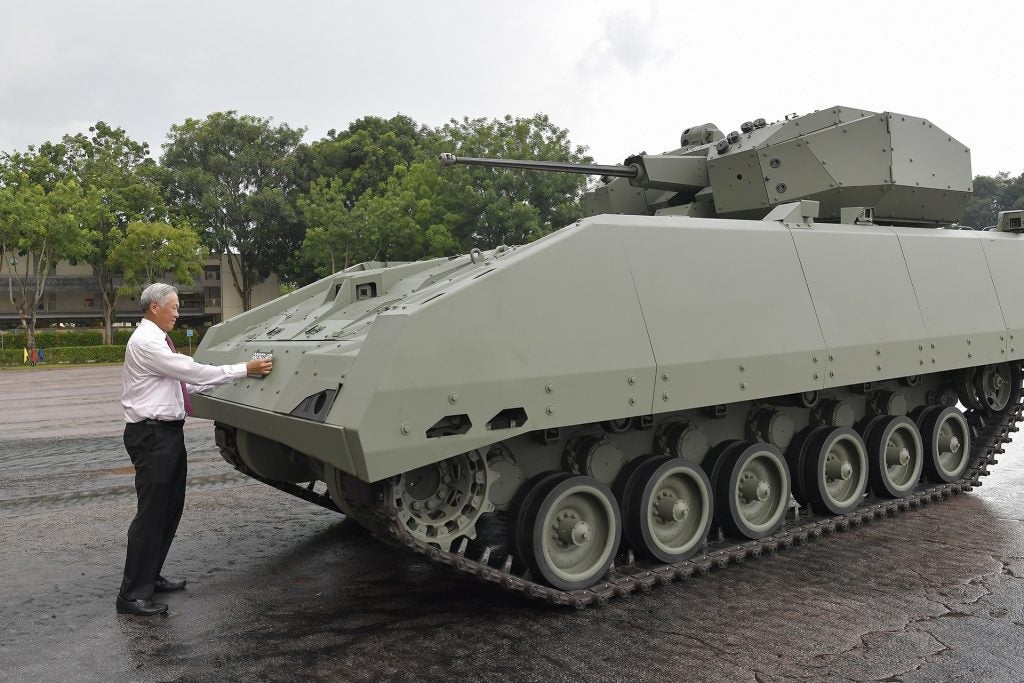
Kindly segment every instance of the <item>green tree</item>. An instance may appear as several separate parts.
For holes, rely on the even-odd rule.
[[[965,209],[961,224],[979,229],[995,225],[1000,211],[1024,209],[1024,174],[1016,178],[1011,178],[1008,172],[1002,172],[995,176],[976,176],[974,180],[974,192]]]
[[[123,234],[119,234],[113,241],[107,263],[121,273],[120,291],[125,294],[131,293],[140,294],[144,287],[171,273],[176,282],[192,286],[202,271],[206,256],[206,252],[197,234],[189,226],[177,227],[164,222],[134,222],[128,224]]]
[[[330,182],[334,193],[348,208],[352,208],[357,200],[368,191],[376,193],[393,174],[396,167],[407,166],[423,155],[422,148],[425,139],[431,134],[428,128],[419,126],[408,116],[398,115],[389,119],[371,116],[356,120],[345,130],[339,133],[332,129],[325,138],[309,144],[303,164],[303,175],[311,185],[318,180]]]
[[[439,174],[436,162],[414,164],[407,168],[397,166],[395,173],[387,182],[379,195],[364,194],[353,211],[356,220],[364,223],[366,239],[361,244],[364,251],[361,255],[364,260],[409,261],[451,254],[460,248],[450,228],[462,218],[450,212],[447,199],[451,194],[450,181]]]
[[[424,157],[423,140],[432,133],[428,128],[419,126],[409,117],[398,115],[389,119],[370,116],[356,120],[342,133],[331,129],[326,137],[305,147],[302,156],[302,175],[308,182],[308,192],[298,202],[308,227],[296,260],[302,267],[294,268],[296,281],[305,283],[315,275],[322,276],[361,261],[378,257],[378,236],[371,232],[365,206],[355,209],[359,198],[377,196],[398,168],[407,168],[413,161]]]
[[[440,169],[436,157],[442,150],[460,155],[590,162],[584,148],[570,144],[566,130],[557,127],[542,113],[529,118],[454,120],[437,130],[418,128],[409,121],[362,120],[376,131],[396,124],[405,134],[367,135],[356,122],[353,134],[311,145],[321,159],[333,159],[335,163],[320,162],[315,168],[324,173],[341,168],[334,177],[314,181],[302,205],[310,228],[301,254],[319,275],[338,265],[367,260],[410,260],[506,244],[526,243],[576,220],[583,214],[579,202],[586,183],[583,176],[464,167]],[[341,161],[362,163],[366,159],[376,160],[367,168],[345,166]],[[384,177],[384,161],[394,164]]]
[[[445,178],[437,173],[436,163],[416,163],[408,167],[397,166],[378,194],[367,191],[351,209],[345,206],[345,199],[337,184],[319,181],[312,186],[310,197],[302,203],[309,225],[303,245],[303,254],[318,275],[325,275],[362,261],[407,261],[445,255],[458,251],[459,245],[451,234],[450,225],[459,217],[448,214],[444,199],[448,190]]]
[[[454,190],[448,201],[453,214],[461,214],[462,218],[452,229],[462,248],[491,248],[500,244],[519,244],[531,241],[573,222],[583,215],[580,199],[587,183],[584,176],[574,174],[521,171],[460,166],[443,170],[450,175],[449,186]],[[571,143],[566,129],[559,128],[543,113],[528,118],[474,119],[450,120],[432,140],[437,152],[451,152],[459,156],[566,161],[580,163],[593,163],[585,148]]]
[[[355,257],[358,261],[365,250],[360,246],[363,241],[365,222],[353,214],[344,181],[321,176],[310,186],[309,195],[299,198],[298,202],[307,222],[307,228],[301,251],[307,261],[318,275],[323,276],[348,267]]]
[[[168,210],[160,190],[160,171],[149,154],[148,144],[133,141],[124,130],[99,121],[85,134],[64,137],[60,144],[44,144],[40,149],[63,174],[74,178],[83,187],[92,203],[86,224],[90,237],[90,247],[85,257],[91,267],[101,295],[104,323],[104,343],[113,342],[112,322],[119,296],[124,293],[121,283],[121,264],[111,259],[112,250],[125,237],[128,225],[140,221],[146,222],[167,220]]]
[[[6,267],[8,275],[8,298],[17,311],[26,336],[28,349],[34,351],[37,311],[45,294],[47,280],[51,270],[61,260],[78,258],[87,253],[89,232],[83,228],[83,218],[89,215],[90,202],[85,191],[73,178],[60,178],[57,169],[31,147],[27,153],[5,154],[0,161],[0,267]]]
[[[241,298],[245,310],[250,309],[252,289],[274,271],[283,269],[302,241],[305,226],[296,204],[300,188],[296,153],[305,129],[291,129],[285,124],[273,126],[270,120],[228,111],[210,114],[205,120],[188,119],[182,124],[172,126],[163,150],[162,165],[168,171],[165,190],[168,202],[180,218],[200,229],[211,248],[226,256],[234,288]]]

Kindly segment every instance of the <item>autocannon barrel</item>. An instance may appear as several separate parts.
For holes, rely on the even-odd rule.
[[[438,157],[442,165],[452,165],[459,164],[490,167],[534,170],[630,178],[637,178],[640,173],[639,167],[632,165],[621,166],[611,165],[578,164],[569,162],[530,160],[515,160],[461,157],[448,153],[443,153]]]

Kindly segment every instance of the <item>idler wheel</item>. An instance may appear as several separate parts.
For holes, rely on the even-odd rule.
[[[803,491],[810,503],[833,514],[844,514],[854,509],[863,497],[868,481],[868,465],[865,445],[859,434],[852,429],[845,427],[817,429],[809,437],[800,463]]]
[[[638,554],[655,558],[666,563],[676,562],[689,558],[704,546],[711,524],[714,506],[710,480],[700,467],[682,458],[659,458],[648,460],[631,474],[631,482],[625,486],[626,496],[621,500],[624,531],[627,541]]]
[[[925,449],[923,469],[929,479],[937,483],[950,483],[960,478],[969,465],[970,451],[970,429],[963,414],[955,407],[931,406],[919,413],[917,419]]]
[[[739,446],[734,444],[724,449],[721,455],[719,465],[710,467],[712,488],[716,502],[716,512],[720,524],[727,532],[752,539],[758,539],[774,533],[782,524],[789,501],[791,486],[789,469],[784,458],[774,446],[764,443],[741,442]]]
[[[924,452],[922,440],[917,424],[905,416],[879,416],[865,433],[869,467],[869,483],[874,493],[879,496],[891,498],[901,497],[913,490],[921,476],[924,460]]]
[[[994,412],[1001,412],[1008,406],[1013,391],[1015,379],[1018,387],[1020,383],[1019,376],[1015,378],[1009,363],[1001,363],[986,366],[977,370],[974,374],[974,386],[977,392],[978,399],[985,409]]]
[[[545,480],[526,504],[523,531],[528,531],[531,538],[530,550],[524,559],[535,577],[560,590],[575,590],[585,588],[593,584],[610,569],[621,538],[621,519],[617,503],[608,487],[596,479],[582,475],[569,475],[558,480]]]

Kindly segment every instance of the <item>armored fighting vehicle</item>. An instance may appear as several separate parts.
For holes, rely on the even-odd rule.
[[[972,189],[969,149],[923,118],[837,107],[770,123],[757,119],[726,135],[711,123],[687,128],[673,152],[629,157],[621,167],[443,157],[442,162],[595,174],[601,178],[584,199],[589,216],[532,243],[413,263],[363,263],[211,328],[197,351],[198,360],[220,364],[273,353],[274,371],[195,399],[196,414],[215,420],[217,441],[227,462],[258,480],[343,512],[379,535],[475,577],[551,602],[582,606],[749,558],[978,486],[1020,420],[1024,324],[1024,240],[1019,213],[1003,215],[996,231],[959,230],[955,225]]]

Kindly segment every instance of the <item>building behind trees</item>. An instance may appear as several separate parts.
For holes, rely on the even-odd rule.
[[[89,264],[62,261],[48,273],[45,292],[37,308],[37,319],[40,329],[50,327],[102,327],[103,313],[97,282]],[[213,254],[205,263],[201,274],[194,283],[187,285],[173,282],[170,277],[159,279],[175,285],[179,291],[180,313],[178,326],[195,328],[208,327],[243,311],[242,301],[234,287],[223,256]],[[119,297],[115,312],[115,326],[138,323],[142,314],[138,302],[138,294]],[[0,287],[4,290],[0,300],[0,328],[11,329],[20,327],[19,317],[7,294],[9,284],[6,277],[0,277]],[[253,306],[265,303],[280,295],[280,283],[278,277],[272,273],[269,278],[255,287],[253,293]]]

